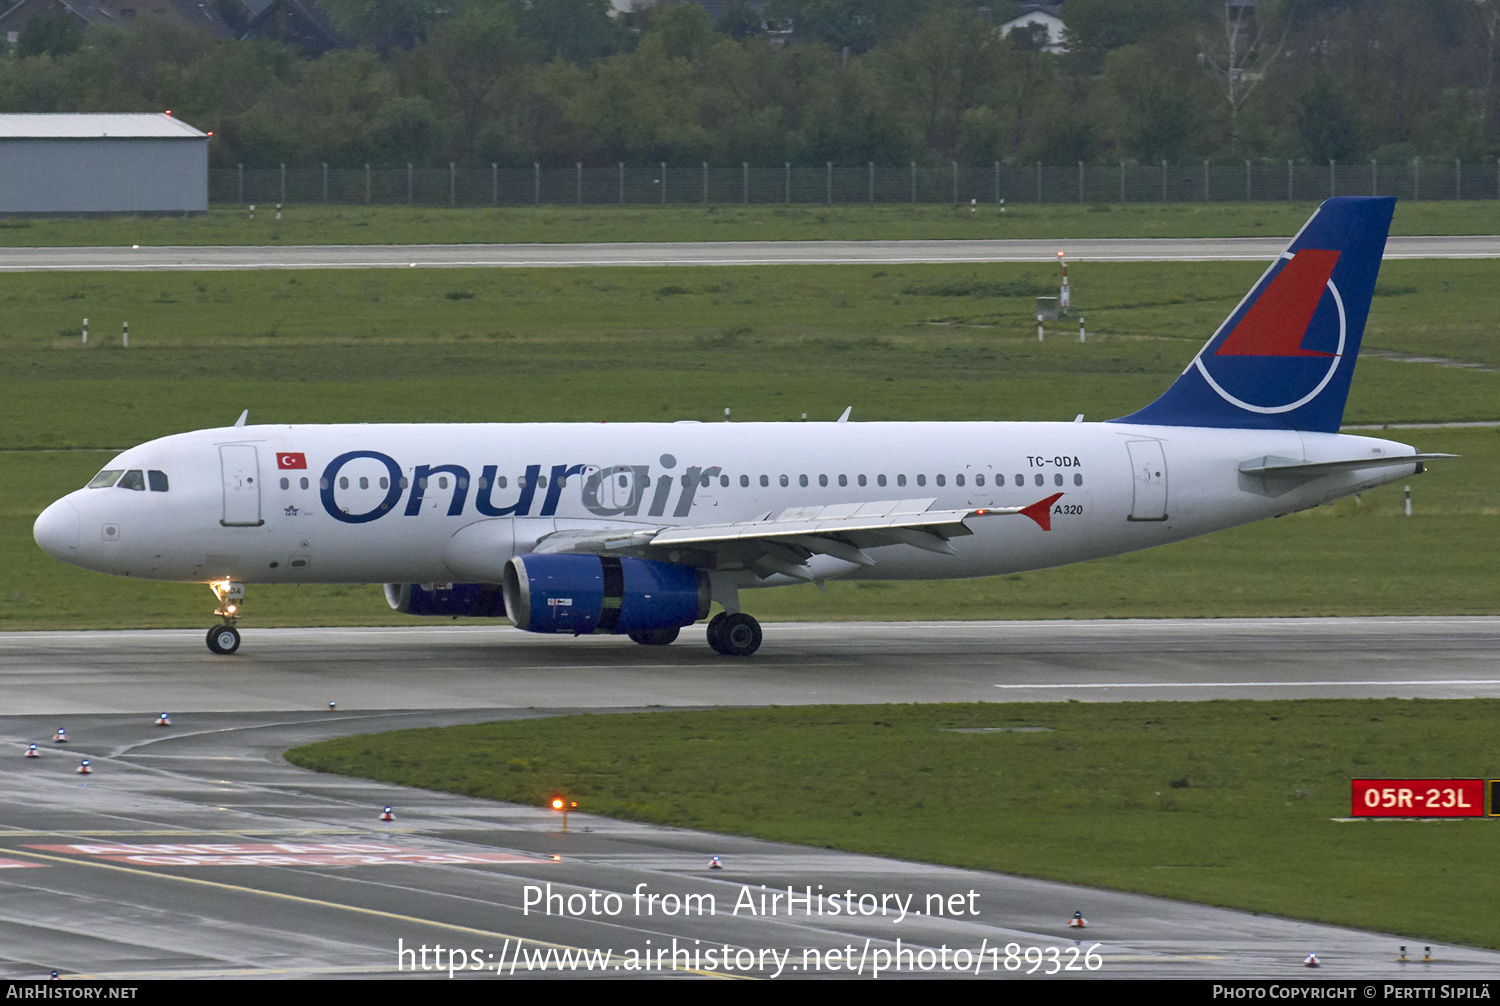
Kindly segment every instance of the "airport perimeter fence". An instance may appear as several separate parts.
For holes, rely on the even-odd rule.
[[[1500,199],[1500,165],[1416,160],[1408,164],[1347,163],[1311,164],[1252,162],[1239,164],[1179,163],[1056,166],[991,164],[907,165],[739,165],[731,167],[673,162],[557,167],[450,166],[446,168],[332,167],[220,168],[210,169],[210,202],[221,204],[322,203],[347,205],[498,206],[536,205],[841,204],[1093,203],[1318,201],[1333,195],[1384,195],[1427,200]]]

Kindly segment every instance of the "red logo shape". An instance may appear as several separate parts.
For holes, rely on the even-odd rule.
[[[305,453],[282,452],[277,454],[278,469],[307,469],[307,464]]]
[[[1218,356],[1331,357],[1333,353],[1303,349],[1301,344],[1340,254],[1338,250],[1302,249],[1289,261],[1255,301],[1214,354]]]

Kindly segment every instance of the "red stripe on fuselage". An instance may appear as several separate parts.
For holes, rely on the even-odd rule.
[[[1301,344],[1340,254],[1338,250],[1302,249],[1296,253],[1256,300],[1217,350],[1215,356],[1332,357],[1333,353],[1303,349]]]

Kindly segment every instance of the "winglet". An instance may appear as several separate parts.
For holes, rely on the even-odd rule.
[[[236,427],[241,427],[245,426],[248,416],[249,409],[245,409],[239,416],[234,425]]]
[[[848,420],[852,411],[852,406],[847,406],[836,422],[841,423],[846,423]]]
[[[1050,518],[1051,508],[1055,501],[1062,497],[1063,493],[1057,493],[1021,509],[1020,513],[1035,521],[1043,531],[1050,531]]]

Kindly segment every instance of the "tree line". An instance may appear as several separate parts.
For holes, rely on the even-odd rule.
[[[217,40],[166,20],[142,15],[126,28],[78,28],[64,17],[36,16],[0,64],[0,112],[156,111],[164,109],[215,135],[210,154],[215,166],[541,164],[644,162],[901,164],[946,162],[1067,165],[1196,161],[1409,162],[1416,156],[1479,163],[1500,154],[1500,0],[1261,0],[1249,9],[1237,0],[1065,0],[1066,52],[1048,52],[1041,32],[996,30],[1019,6],[1006,0],[774,0],[759,14],[737,1],[717,23],[695,2],[664,2],[614,17],[604,0],[322,0],[348,44],[314,57],[273,41]],[[216,0],[230,22],[245,21],[238,0]]]

